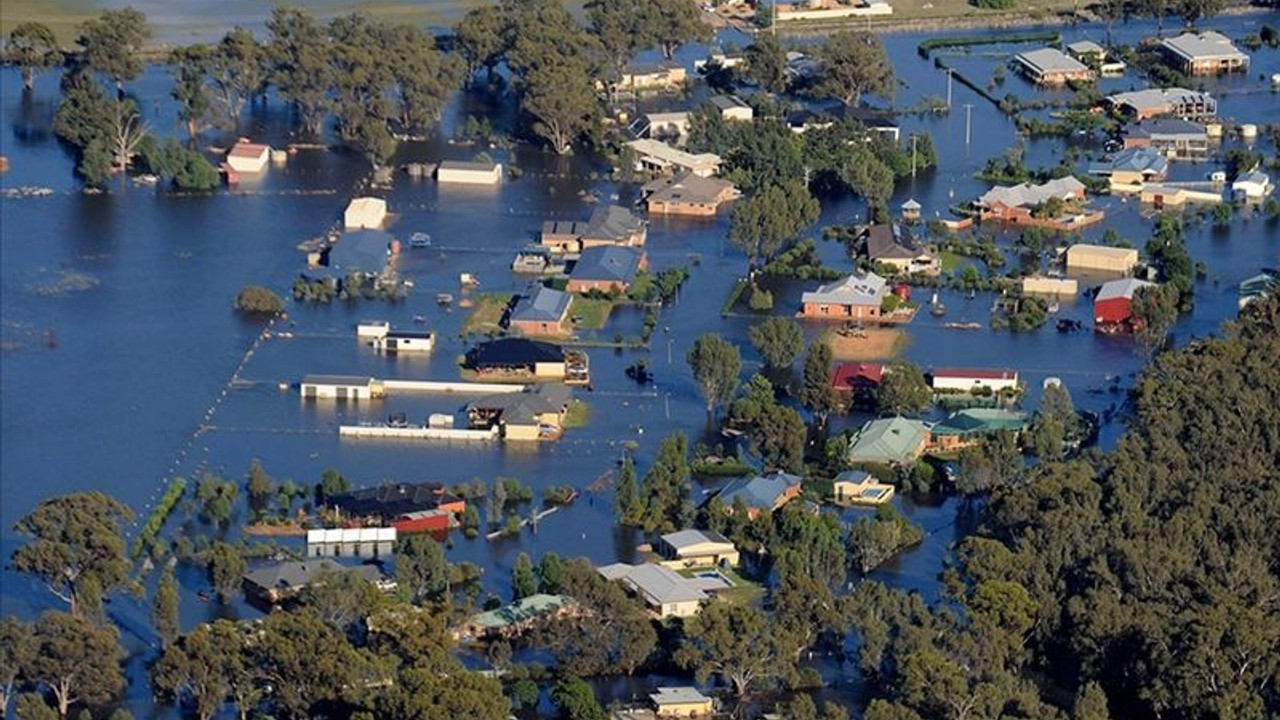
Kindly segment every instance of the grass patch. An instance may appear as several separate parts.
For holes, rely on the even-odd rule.
[[[580,322],[574,323],[568,322],[567,330],[579,329],[588,330],[597,330],[604,327],[612,311],[614,304],[613,300],[597,298],[589,298],[579,295],[572,298],[569,310],[569,318],[580,317]]]
[[[716,593],[716,597],[721,601],[734,604],[751,605],[760,601],[764,594],[764,586],[745,579],[732,569],[720,568],[691,568],[676,572],[686,578],[693,578],[699,573],[717,570],[731,581],[735,587]]]
[[[968,36],[944,38],[932,38],[919,43],[918,52],[922,57],[928,59],[932,50],[943,48],[969,47],[983,45],[1009,43],[1052,43],[1061,41],[1061,34],[1055,31],[1042,31],[1038,32],[1006,33],[975,36]],[[1029,8],[1018,8],[1025,11]]]
[[[512,294],[484,294],[479,296],[472,312],[465,322],[462,331],[464,335],[493,333],[502,330],[501,322],[508,306],[513,298]]]
[[[585,426],[589,420],[591,411],[588,403],[578,399],[573,399],[570,403],[562,425],[565,428],[575,428]]]
[[[942,272],[951,272],[959,268],[963,260],[962,256],[954,252],[948,250],[941,253],[940,258],[941,268]]]
[[[738,280],[730,292],[721,310],[722,317],[727,317],[733,309],[739,299],[750,283],[746,278]]]

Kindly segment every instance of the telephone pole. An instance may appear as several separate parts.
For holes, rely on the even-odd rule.
[[[947,69],[947,105],[948,111],[952,106],[952,79],[953,69],[949,67]]]
[[[973,106],[972,103],[966,103],[964,106],[966,110],[966,137],[965,135],[966,146],[970,145],[971,132],[971,111]]]
[[[912,147],[912,177],[916,177],[917,167],[917,159],[916,148],[918,136],[914,133],[911,135]]]

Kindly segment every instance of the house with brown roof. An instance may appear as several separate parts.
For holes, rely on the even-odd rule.
[[[657,215],[714,216],[724,204],[741,197],[740,191],[731,182],[711,177],[701,177],[686,171],[671,177],[661,177],[643,186],[642,193],[647,212]]]
[[[906,228],[896,223],[881,223],[867,227],[863,234],[863,251],[873,266],[878,264],[892,267],[896,272],[911,274],[917,273],[936,274],[940,271],[940,263],[938,258],[921,244],[917,243]]]

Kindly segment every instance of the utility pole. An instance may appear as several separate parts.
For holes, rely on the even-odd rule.
[[[771,29],[772,33],[776,38],[777,32],[777,16],[776,1],[778,0],[773,0],[772,5],[772,12]]]
[[[916,177],[917,167],[917,153],[916,155],[917,134],[913,133],[911,136],[912,146],[912,177]]]
[[[971,111],[973,106],[972,103],[966,103],[964,106],[966,110],[966,146],[970,145],[971,132],[970,134],[971,126]]]
[[[948,111],[952,106],[952,79],[953,69],[949,67],[947,69],[947,105]]]

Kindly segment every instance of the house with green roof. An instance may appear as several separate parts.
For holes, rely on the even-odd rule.
[[[983,437],[1002,431],[1022,432],[1030,422],[1026,413],[999,408],[970,408],[957,411],[932,427],[930,443],[931,449],[944,452],[958,450],[975,444]]]
[[[574,601],[565,595],[535,594],[501,607],[474,615],[465,623],[452,631],[456,639],[463,640],[481,639],[495,637],[512,637],[528,630],[540,618],[566,613],[573,607]]]
[[[847,456],[850,463],[873,463],[883,465],[904,465],[912,463],[923,453],[930,435],[930,426],[922,421],[899,417],[883,418],[867,422],[852,438]]]

